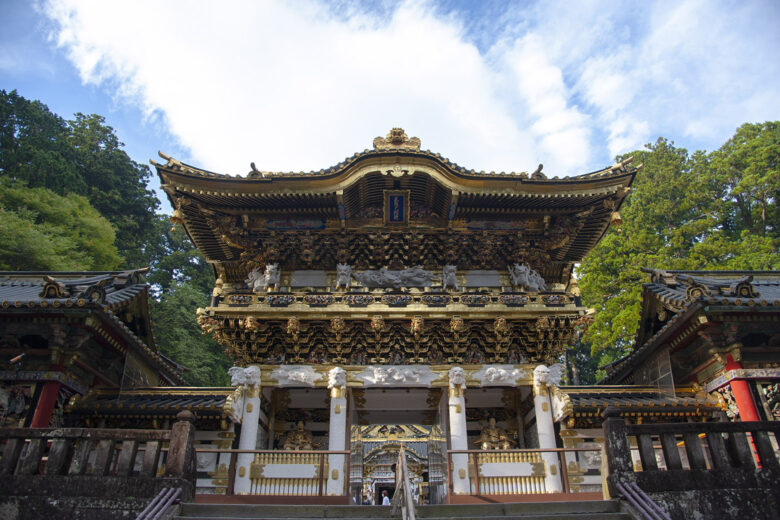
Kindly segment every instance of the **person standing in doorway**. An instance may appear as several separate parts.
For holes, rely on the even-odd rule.
[[[383,490],[382,493],[382,504],[383,506],[387,506],[391,505],[390,502],[390,500],[388,496],[387,490]]]

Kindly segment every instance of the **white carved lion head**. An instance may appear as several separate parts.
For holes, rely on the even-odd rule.
[[[550,370],[547,366],[543,365],[538,365],[534,370],[534,385],[546,385],[550,383]]]
[[[450,387],[454,387],[463,386],[466,384],[466,377],[465,372],[462,367],[452,367],[449,371],[449,381]]]
[[[246,380],[245,383],[251,386],[259,386],[261,383],[261,370],[258,366],[252,365],[254,366],[247,367],[244,371]]]
[[[228,373],[231,378],[231,386],[239,386],[245,384],[246,380],[245,369],[241,367],[234,366],[229,369]]]
[[[339,367],[335,367],[328,372],[328,389],[346,387],[346,374],[345,370]]]

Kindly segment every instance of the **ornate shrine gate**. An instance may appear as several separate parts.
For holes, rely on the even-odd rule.
[[[241,424],[239,452],[220,454],[235,472],[233,493],[283,497],[293,496],[357,497],[357,477],[365,478],[367,434],[379,431],[361,429],[372,425],[402,428],[418,425],[427,433],[426,446],[427,480],[421,479],[419,496],[438,502],[472,494],[514,495],[561,490],[562,455],[556,450],[555,421],[566,417],[571,405],[557,390],[556,372],[540,366],[554,365],[585,321],[572,268],[620,218],[617,212],[637,171],[622,163],[581,176],[548,179],[539,168],[532,173],[486,173],[467,170],[436,154],[420,150],[420,141],[395,128],[384,138],[375,138],[374,149],[358,153],[333,168],[309,173],[262,172],[253,168],[246,177],[215,174],[163,156],[167,163],[155,165],[175,211],[172,220],[183,227],[214,268],[216,280],[211,305],[197,313],[204,332],[215,336],[240,368],[233,372],[236,391],[227,404],[234,422]],[[350,450],[350,439],[363,445],[360,457]],[[513,453],[511,448],[535,448],[548,451]],[[383,446],[396,440],[388,433]]]

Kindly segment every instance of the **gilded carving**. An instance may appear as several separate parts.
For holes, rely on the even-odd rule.
[[[409,138],[402,128],[392,128],[385,138],[376,137],[373,142],[374,150],[380,150],[395,149],[399,148],[406,149],[419,150],[421,145],[420,139],[416,137]]]

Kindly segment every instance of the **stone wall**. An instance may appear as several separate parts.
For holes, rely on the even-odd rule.
[[[4,477],[2,482],[3,486],[0,496],[0,517],[4,520],[49,520],[56,519],[79,520],[95,520],[134,519],[164,487],[181,487],[183,492],[180,498],[184,501],[191,501],[194,495],[194,487],[188,480],[172,478],[147,479],[134,477],[56,476],[33,475]]]

